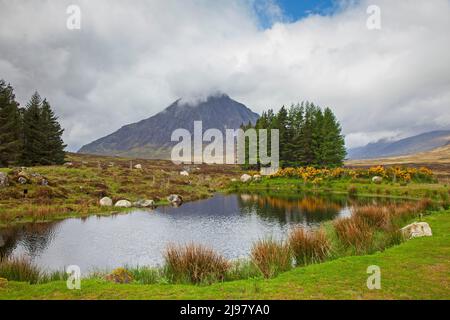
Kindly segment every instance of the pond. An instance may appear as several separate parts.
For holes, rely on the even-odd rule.
[[[253,242],[264,237],[285,238],[290,228],[298,224],[312,229],[322,222],[350,214],[350,207],[361,201],[341,198],[320,197],[316,196],[286,197],[250,194],[234,194],[228,195],[218,194],[211,198],[188,203],[177,208],[166,206],[150,210],[135,210],[128,213],[109,216],[93,216],[86,218],[74,218],[48,223],[31,223],[0,229],[0,257],[22,256],[29,257],[35,263],[46,270],[62,270],[69,265],[78,265],[83,273],[98,270],[108,270],[121,266],[131,266],[142,265],[155,266],[163,264],[163,251],[169,243],[182,244],[192,242],[210,246],[227,258],[232,259],[247,257]]]

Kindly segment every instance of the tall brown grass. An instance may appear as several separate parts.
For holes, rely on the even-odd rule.
[[[351,216],[351,217],[337,219],[333,223],[336,234],[339,239],[345,247],[353,247],[358,254],[365,253],[371,249],[373,242],[374,229],[363,219],[356,216]]]
[[[323,228],[312,231],[308,231],[301,227],[295,227],[289,235],[289,244],[297,266],[324,261],[328,257],[331,248],[331,244]]]
[[[253,244],[251,252],[251,260],[260,271],[265,278],[270,278],[275,276],[282,272],[286,271],[292,268],[292,259],[289,244],[269,238],[267,239],[260,240]]]
[[[164,255],[165,265],[165,271],[168,278],[172,281],[178,283],[186,283],[186,282],[195,284],[210,283],[223,280],[230,266],[228,261],[223,257],[210,248],[198,244],[190,243],[191,244],[176,246],[178,245],[170,245],[168,246]]]

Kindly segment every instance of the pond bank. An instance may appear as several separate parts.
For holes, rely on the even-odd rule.
[[[153,285],[129,284],[115,284],[97,279],[82,280],[81,290],[68,290],[64,281],[51,282],[46,284],[36,285],[14,282],[10,282],[6,288],[0,289],[0,299],[200,299],[448,299],[450,292],[450,280],[448,276],[450,269],[450,238],[448,234],[450,227],[450,211],[432,213],[423,219],[430,224],[434,236],[414,239],[372,255],[346,257],[331,261],[294,269],[269,280],[255,279],[218,283],[208,286],[157,284]],[[378,265],[382,270],[381,290],[369,290],[366,285],[368,275],[366,271],[369,265]]]

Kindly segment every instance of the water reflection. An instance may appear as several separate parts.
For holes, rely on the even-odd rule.
[[[72,264],[78,265],[84,270],[91,270],[101,268],[112,268],[125,265],[156,265],[162,263],[162,253],[168,243],[184,243],[191,242],[200,243],[210,246],[230,259],[238,258],[247,256],[254,241],[264,237],[285,238],[290,228],[299,224],[308,227],[313,227],[326,220],[349,214],[350,207],[358,202],[371,201],[375,200],[350,200],[344,197],[303,195],[297,196],[258,195],[252,194],[233,194],[231,195],[217,195],[209,199],[188,203],[178,208],[170,207],[160,207],[152,211],[137,210],[127,214],[120,214],[107,217],[91,217],[80,219],[68,219],[56,222],[37,224],[33,223],[0,229],[0,256],[5,257],[26,255],[41,267],[56,270]]]

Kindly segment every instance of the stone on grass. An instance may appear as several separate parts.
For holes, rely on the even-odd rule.
[[[402,228],[401,231],[405,238],[409,239],[419,237],[428,236],[432,236],[432,231],[428,223],[424,222],[415,222],[413,223],[408,225]]]
[[[183,200],[181,196],[176,194],[172,194],[168,196],[167,199],[172,205],[178,206],[182,204]]]
[[[252,177],[251,176],[247,174],[243,174],[240,178],[241,182],[245,182],[244,183],[251,181]]]
[[[7,187],[9,184],[9,180],[7,174],[3,172],[0,172],[0,187]]]
[[[135,207],[142,208],[151,208],[155,206],[155,204],[154,200],[139,200],[133,203],[134,208]]]
[[[383,180],[384,179],[380,176],[375,176],[372,178],[372,182],[376,184],[381,184]]]
[[[181,170],[180,175],[185,176],[189,176],[189,172],[186,171],[182,171]]]
[[[115,203],[115,207],[119,207],[128,208],[132,207],[132,203],[130,201],[126,200],[120,200]]]
[[[28,181],[28,179],[23,176],[19,176],[17,180],[18,183],[22,184],[26,184]]]
[[[142,169],[142,165],[141,164],[137,164],[133,167],[136,169]]]
[[[253,180],[256,181],[260,181],[261,179],[261,175],[253,175]]]
[[[102,197],[104,198],[101,198],[99,202],[100,206],[112,206],[113,204],[113,202],[111,198],[107,197]]]

